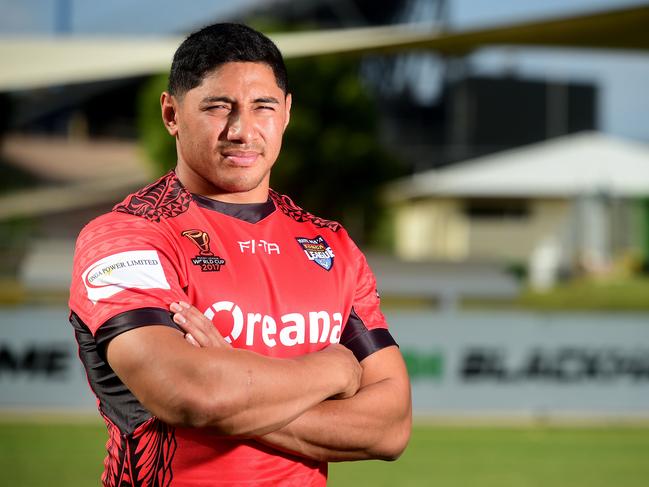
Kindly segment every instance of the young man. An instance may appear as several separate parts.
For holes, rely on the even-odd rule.
[[[411,412],[409,383],[403,360],[381,313],[374,278],[363,256],[339,224],[314,217],[269,188],[270,171],[280,151],[282,136],[289,121],[291,101],[284,64],[278,49],[263,35],[242,25],[216,24],[189,36],[174,54],[168,90],[160,97],[164,126],[176,140],[178,160],[176,169],[134,194],[85,227],[77,240],[70,306],[79,352],[109,431],[103,485],[163,486],[266,485],[325,486],[328,461],[397,457],[406,446],[410,432]]]

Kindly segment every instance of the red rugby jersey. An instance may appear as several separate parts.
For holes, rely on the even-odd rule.
[[[228,204],[188,193],[172,171],[154,183],[129,196],[110,212],[90,222],[81,232],[76,245],[70,301],[70,317],[79,346],[79,353],[109,432],[103,481],[108,486],[258,485],[317,486],[326,484],[327,465],[280,452],[251,440],[240,440],[217,437],[202,429],[171,427],[153,417],[124,385],[105,361],[106,344],[116,335],[137,327],[158,324],[175,327],[168,309],[171,302],[181,300],[190,302],[205,314],[233,346],[275,357],[290,357],[309,353],[341,341],[361,359],[377,350],[394,344],[379,306],[375,280],[361,252],[338,223],[317,218],[296,206],[288,197],[272,192],[266,204]]]

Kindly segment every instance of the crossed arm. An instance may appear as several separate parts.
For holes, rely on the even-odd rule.
[[[404,363],[398,348],[393,346],[375,352],[362,361],[363,377],[360,389],[353,397],[337,400],[326,400],[308,410],[286,426],[259,438],[262,443],[306,457],[323,461],[337,461],[371,459],[393,460],[403,452],[409,439],[411,423],[410,388]]]
[[[113,338],[108,344],[107,359],[113,370],[147,410],[163,421],[174,426],[211,427],[217,434],[240,436],[258,436],[281,428],[310,408],[333,396],[347,397],[354,394],[359,386],[361,370],[352,354],[340,346],[330,347],[319,352],[292,359],[281,359],[266,357],[250,351],[224,346],[197,348],[186,341],[182,333],[172,327],[151,325],[132,329]]]
[[[173,305],[174,319],[186,332],[185,337],[176,330],[162,326],[147,326],[124,333],[110,341],[107,352],[108,361],[117,374],[147,409],[162,420],[173,425],[214,428],[217,434],[252,437],[280,450],[323,461],[357,460],[371,458],[394,459],[405,449],[410,433],[411,409],[408,376],[398,349],[393,346],[374,353],[359,364],[350,352],[342,345],[332,345],[321,351],[292,359],[277,359],[230,347],[209,321],[194,307]]]

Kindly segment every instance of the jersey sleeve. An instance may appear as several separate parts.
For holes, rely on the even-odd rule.
[[[186,285],[186,274],[182,269],[175,244],[153,223],[135,216],[112,213],[94,220],[83,229],[79,236],[75,250],[70,296],[71,319],[86,326],[94,336],[100,354],[104,351],[108,341],[124,331],[146,325],[159,324],[178,328],[173,322],[169,308],[171,302],[188,299],[183,289]]]
[[[353,243],[352,250],[357,268],[355,290],[351,311],[342,333],[340,342],[352,351],[356,357],[360,361],[378,350],[397,344],[388,329],[387,321],[380,309],[380,299],[377,289],[375,276],[370,268],[364,255]]]

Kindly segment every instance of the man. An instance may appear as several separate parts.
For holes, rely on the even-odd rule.
[[[269,188],[270,170],[278,155],[291,108],[286,71],[279,51],[268,38],[245,26],[219,23],[190,35],[174,54],[168,89],[161,97],[162,121],[176,141],[178,158],[176,169],[134,194],[85,227],[77,240],[70,307],[81,359],[109,430],[103,485],[163,486],[252,485],[320,486],[326,483],[327,462],[371,458],[394,459],[405,449],[410,433],[411,412],[409,383],[403,360],[380,311],[374,278],[364,258],[339,224],[313,216]]]

